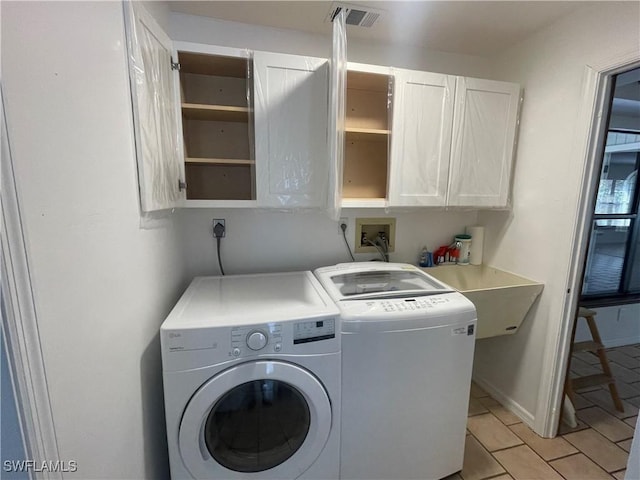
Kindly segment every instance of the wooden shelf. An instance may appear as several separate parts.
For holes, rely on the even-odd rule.
[[[190,119],[210,121],[237,122],[248,122],[248,113],[249,109],[246,107],[219,105],[214,105],[187,103],[182,103],[182,112],[184,116]]]
[[[255,165],[255,160],[237,159],[231,159],[209,158],[199,158],[187,157],[185,159],[185,163],[190,164],[215,165]]]
[[[387,206],[387,202],[386,198],[368,198],[350,197],[343,197],[341,204],[342,208],[384,208]]]
[[[244,58],[228,57],[181,51],[178,53],[181,73],[191,73],[203,75],[208,75],[241,78],[246,78],[248,69],[248,59]]]
[[[389,75],[349,70],[347,72],[347,89],[364,90],[382,92],[387,93],[389,89],[390,78]]]
[[[592,375],[574,378],[572,380],[573,385],[572,386],[574,391],[589,387],[605,384],[615,383],[611,376],[604,374],[594,374]]]
[[[345,127],[346,137],[347,140],[374,141],[386,142],[390,133],[390,130],[375,129],[365,128]]]
[[[594,341],[584,341],[582,342],[575,342],[573,345],[573,352],[579,352],[583,351],[592,352],[596,353],[599,350],[605,348],[600,344]]]

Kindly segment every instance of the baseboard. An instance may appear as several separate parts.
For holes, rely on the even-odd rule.
[[[634,337],[615,338],[611,339],[603,339],[603,344],[605,348],[611,348],[625,346],[627,345],[640,344],[640,336],[636,336]]]
[[[532,414],[518,403],[514,401],[501,392],[500,390],[490,383],[480,378],[473,377],[473,381],[490,395],[494,399],[517,416],[532,429],[533,429],[535,418],[533,414]]]

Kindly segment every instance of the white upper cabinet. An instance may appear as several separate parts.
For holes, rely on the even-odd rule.
[[[125,2],[131,77],[136,123],[136,139],[142,209],[148,211],[178,207],[263,207],[292,208],[327,207],[329,186],[328,115],[329,60],[182,42],[173,43],[144,9],[137,2]]]
[[[448,194],[448,205],[453,206],[478,207],[508,207],[514,146],[520,97],[520,89],[517,84],[468,78],[458,77],[456,87],[451,166]]]
[[[327,201],[329,154],[327,142],[329,64],[327,59],[323,59],[263,52],[254,52],[253,62],[254,72],[255,149],[256,161],[256,185],[258,206],[290,208],[305,207],[323,207]]]
[[[341,207],[439,207],[506,208],[509,202],[513,153],[521,88],[515,84],[346,62],[345,25],[334,25],[333,60],[324,59],[171,41],[139,2],[124,2],[125,10],[141,202],[143,212],[180,207],[325,208],[330,216],[337,219]]]
[[[453,97],[455,90],[455,77],[446,75],[399,69],[394,69],[395,79],[393,110],[393,131],[391,145],[391,162],[389,188],[389,206],[445,206],[446,200],[453,115]]]
[[[395,206],[503,208],[508,206],[514,145],[521,88],[515,84],[416,71],[349,63],[347,73],[343,194],[342,207],[380,207]]]
[[[184,165],[181,160],[179,145],[180,134],[177,124],[174,107],[174,84],[172,78],[172,48],[171,41],[149,14],[134,2],[126,2],[124,5],[126,18],[127,38],[133,104],[135,137],[142,211],[147,212],[173,208],[180,205],[184,198]]]

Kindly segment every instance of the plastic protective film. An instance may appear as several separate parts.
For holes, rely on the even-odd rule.
[[[254,88],[255,78],[253,52],[245,49],[244,54],[247,60],[246,65],[246,105],[248,109],[248,126],[247,131],[248,135],[249,155],[249,159],[252,165],[251,174],[251,199],[256,200],[256,170],[255,166],[256,152],[256,146],[255,137],[256,139],[255,122]]]
[[[261,207],[278,208],[285,210],[320,207],[326,203],[329,156],[326,136],[328,113],[327,95],[329,79],[329,65],[327,59],[288,55],[276,53],[256,51],[253,55],[254,76],[253,81],[254,99],[256,167],[258,203]]]
[[[178,130],[174,104],[171,51],[171,42],[149,14],[136,2],[124,2],[127,34],[127,43],[133,104],[135,136],[142,212],[148,212],[173,208],[182,197],[179,184],[181,177],[181,158],[179,150]]]
[[[504,86],[499,90],[494,91],[489,88],[483,88],[483,80],[461,77],[457,77],[454,120],[452,135],[452,147],[448,191],[448,206],[460,210],[466,207],[499,210],[509,209],[511,205],[511,171],[513,166],[517,117],[520,100],[519,86],[511,84],[512,93]]]
[[[455,92],[455,77],[446,75],[403,69],[394,68],[392,78],[393,82],[390,87],[389,119],[393,140],[390,144],[389,157],[390,161],[389,204],[395,206],[445,207],[446,202],[451,134],[453,118],[453,96]]]
[[[386,175],[386,183],[385,187],[386,195],[386,200],[384,208],[385,214],[390,214],[389,203],[390,180],[392,173],[391,169],[392,149],[392,133],[394,130],[394,105],[396,89],[399,87],[393,74],[393,70],[390,69],[390,73],[388,77],[387,96],[387,122],[386,129],[389,133],[386,138],[387,150],[386,161],[387,168]]]
[[[331,219],[338,221],[340,217],[342,198],[345,130],[344,120],[345,116],[346,78],[347,63],[346,14],[344,8],[333,20],[333,50],[331,62],[331,74],[329,103],[330,107],[329,124],[329,146],[330,150],[329,165],[329,178],[327,212]]]

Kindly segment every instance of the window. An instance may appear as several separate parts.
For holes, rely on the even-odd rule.
[[[640,295],[640,234],[638,170],[640,166],[640,68],[615,76],[607,135],[594,212],[582,291],[583,300],[614,303],[627,297]]]

